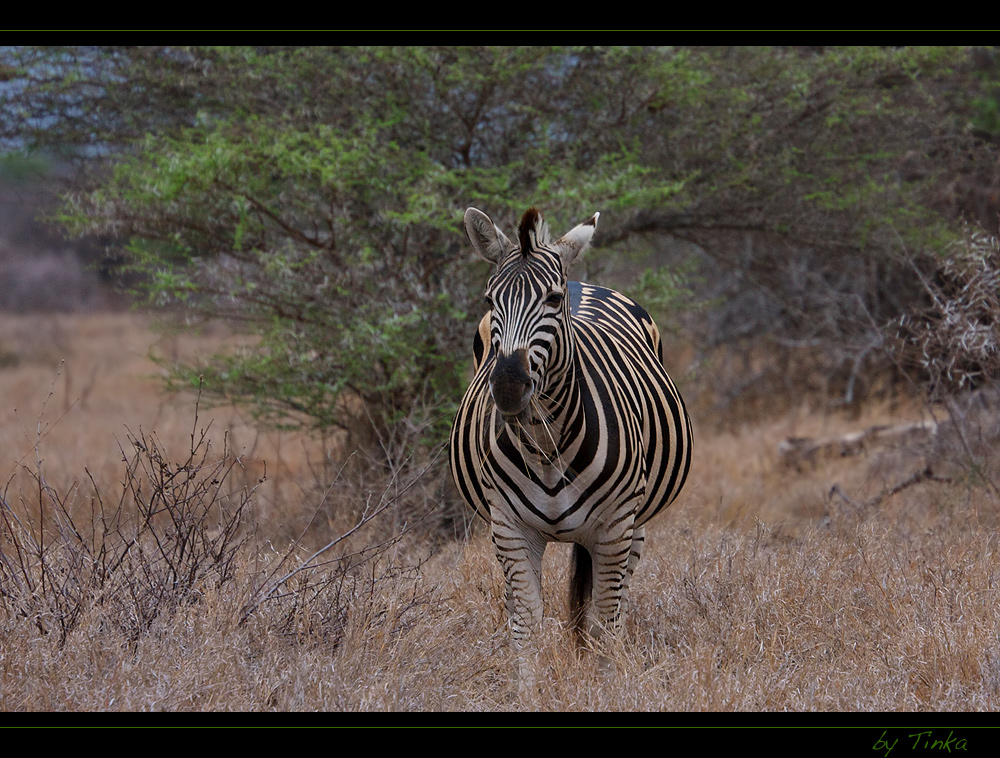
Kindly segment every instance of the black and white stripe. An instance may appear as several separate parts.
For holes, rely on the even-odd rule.
[[[626,610],[628,584],[641,554],[645,522],[676,499],[690,467],[692,434],[684,403],[663,366],[660,336],[652,318],[635,302],[612,290],[567,280],[568,268],[592,240],[599,214],[554,241],[538,212],[531,208],[520,221],[517,241],[510,241],[483,212],[470,208],[465,215],[466,232],[478,252],[497,266],[485,292],[489,311],[481,321],[474,345],[476,373],[458,411],[451,436],[451,466],[460,494],[492,527],[492,536],[507,585],[507,607],[514,645],[520,649],[542,619],[541,559],[548,541],[575,542],[571,600],[579,628],[596,637],[606,628],[619,628]],[[521,685],[531,680],[530,667],[522,656]]]

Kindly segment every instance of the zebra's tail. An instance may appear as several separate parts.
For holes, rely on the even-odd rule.
[[[573,548],[569,600],[572,625],[578,640],[582,642],[589,631],[586,627],[587,609],[591,599],[593,584],[593,565],[592,558],[588,550],[579,544],[574,543]]]

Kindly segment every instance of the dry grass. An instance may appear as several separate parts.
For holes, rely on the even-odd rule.
[[[155,340],[142,316],[120,315],[0,319],[0,355],[11,355],[0,372],[0,466],[8,508],[25,516],[55,501],[38,487],[39,471],[72,515],[88,515],[98,488],[108,504],[122,488],[124,458],[133,453],[124,428],[155,436],[169,460],[185,461],[193,432],[213,417],[211,462],[223,459],[223,437],[240,460],[222,489],[231,497],[252,490],[266,466],[267,480],[256,489],[235,570],[225,582],[206,577],[141,628],[122,623],[125,604],[84,602],[65,635],[17,610],[9,573],[0,579],[0,710],[879,710],[995,710],[1000,696],[1000,605],[998,601],[998,504],[992,490],[951,470],[951,481],[916,483],[873,504],[875,498],[924,465],[925,450],[881,450],[850,458],[823,460],[800,472],[778,466],[777,445],[784,437],[828,435],[917,414],[881,406],[854,420],[802,411],[723,433],[699,424],[693,477],[680,501],[651,526],[644,558],[633,581],[633,611],[622,634],[605,649],[617,663],[617,676],[601,676],[592,655],[578,653],[566,628],[567,547],[551,546],[545,560],[546,621],[537,641],[538,690],[521,697],[511,693],[500,572],[486,538],[437,542],[416,531],[396,542],[400,501],[365,467],[345,471],[332,489],[330,445],[286,434],[260,433],[233,409],[202,410],[195,426],[193,396],[162,397],[147,352]],[[380,551],[296,574],[270,595],[269,589],[321,544],[350,527],[347,504],[370,496],[388,504],[380,525],[336,548],[349,554],[368,541],[385,541]],[[162,353],[210,349],[229,337],[223,333],[156,345]],[[404,498],[434,504],[437,483],[418,481]],[[283,558],[285,543],[306,530],[303,548]],[[60,544],[58,530],[48,531],[49,546]],[[1,545],[10,559],[10,533]]]

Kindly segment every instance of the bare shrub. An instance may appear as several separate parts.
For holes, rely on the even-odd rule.
[[[995,442],[1000,435],[1000,410],[997,406],[997,383],[1000,379],[1000,246],[997,239],[967,225],[963,238],[953,243],[941,257],[909,258],[909,264],[916,273],[925,291],[925,305],[894,320],[885,331],[889,336],[887,343],[902,371],[925,393],[928,400],[942,403],[949,420],[941,424],[928,453],[928,466],[955,468],[972,483],[986,484],[994,494],[1000,495],[993,476]]]
[[[895,323],[895,347],[903,366],[914,371],[933,393],[949,393],[976,388],[988,380],[1000,377],[1000,246],[995,238],[968,227],[964,238],[952,245],[945,256],[938,261],[929,276],[913,263],[930,301],[923,310],[901,316]]]
[[[255,579],[254,586],[240,611],[240,622],[244,623],[254,614],[267,606],[273,625],[283,633],[318,633],[327,638],[339,639],[345,627],[348,611],[359,591],[370,595],[380,582],[390,579],[394,581],[415,568],[402,569],[393,560],[381,560],[397,550],[402,539],[415,525],[401,520],[400,512],[413,512],[406,505],[407,496],[415,493],[422,500],[420,490],[427,468],[416,469],[408,465],[408,461],[397,462],[389,476],[370,480],[367,495],[358,499],[363,505],[346,527],[334,529],[336,536],[303,559],[306,533],[356,457],[352,455],[342,466],[320,499],[313,516],[301,534],[279,555],[262,568]],[[371,467],[360,465],[360,470],[371,473]],[[344,524],[345,512],[340,510],[340,523]]]
[[[216,589],[233,580],[249,531],[253,489],[229,486],[232,472],[242,464],[229,450],[227,435],[220,456],[215,456],[206,428],[199,430],[197,404],[187,458],[178,463],[171,462],[155,435],[128,433],[128,446],[121,449],[125,469],[117,503],[106,502],[88,470],[92,491],[87,496],[76,483],[68,493],[61,493],[48,483],[39,446],[36,440],[34,467],[23,467],[35,489],[17,491],[18,508],[11,504],[13,474],[0,497],[0,600],[7,611],[31,621],[44,634],[57,631],[63,641],[87,609],[100,605],[133,642],[147,630],[158,616],[181,605],[193,602],[209,587]],[[42,437],[42,419],[39,415],[37,441]]]
[[[167,624],[181,610],[203,604],[229,607],[229,626],[264,628],[265,634],[297,640],[321,640],[335,647],[356,628],[378,629],[391,636],[401,633],[427,602],[427,592],[415,581],[422,560],[400,560],[401,541],[435,508],[435,485],[425,474],[437,464],[433,457],[418,465],[403,449],[387,449],[382,471],[358,455],[349,456],[317,499],[312,520],[280,551],[261,535],[254,502],[257,489],[267,478],[247,481],[240,456],[232,452],[228,432],[218,454],[209,437],[211,425],[201,426],[197,401],[187,453],[174,461],[154,432],[127,433],[127,444],[120,448],[123,466],[117,499],[109,501],[88,469],[86,486],[76,482],[65,492],[50,484],[41,448],[47,425],[43,421],[49,393],[35,428],[34,463],[18,467],[0,494],[0,616],[26,621],[44,636],[55,635],[61,649],[76,629],[96,624],[133,646]],[[318,517],[334,519],[325,526],[336,534],[319,548],[306,550],[307,536]],[[351,506],[327,508],[330,498],[352,498]]]

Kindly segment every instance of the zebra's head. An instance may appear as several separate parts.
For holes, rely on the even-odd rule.
[[[511,242],[486,214],[470,207],[465,214],[465,227],[471,242],[479,254],[497,266],[487,286],[486,301],[491,310],[490,339],[496,360],[490,378],[491,393],[498,410],[508,420],[516,418],[528,421],[531,401],[539,393],[546,393],[549,388],[547,382],[557,380],[571,364],[573,351],[569,304],[566,297],[568,272],[572,263],[588,245],[596,229],[599,213],[557,239],[552,239],[548,227],[536,209],[528,209],[519,223],[517,240]]]

